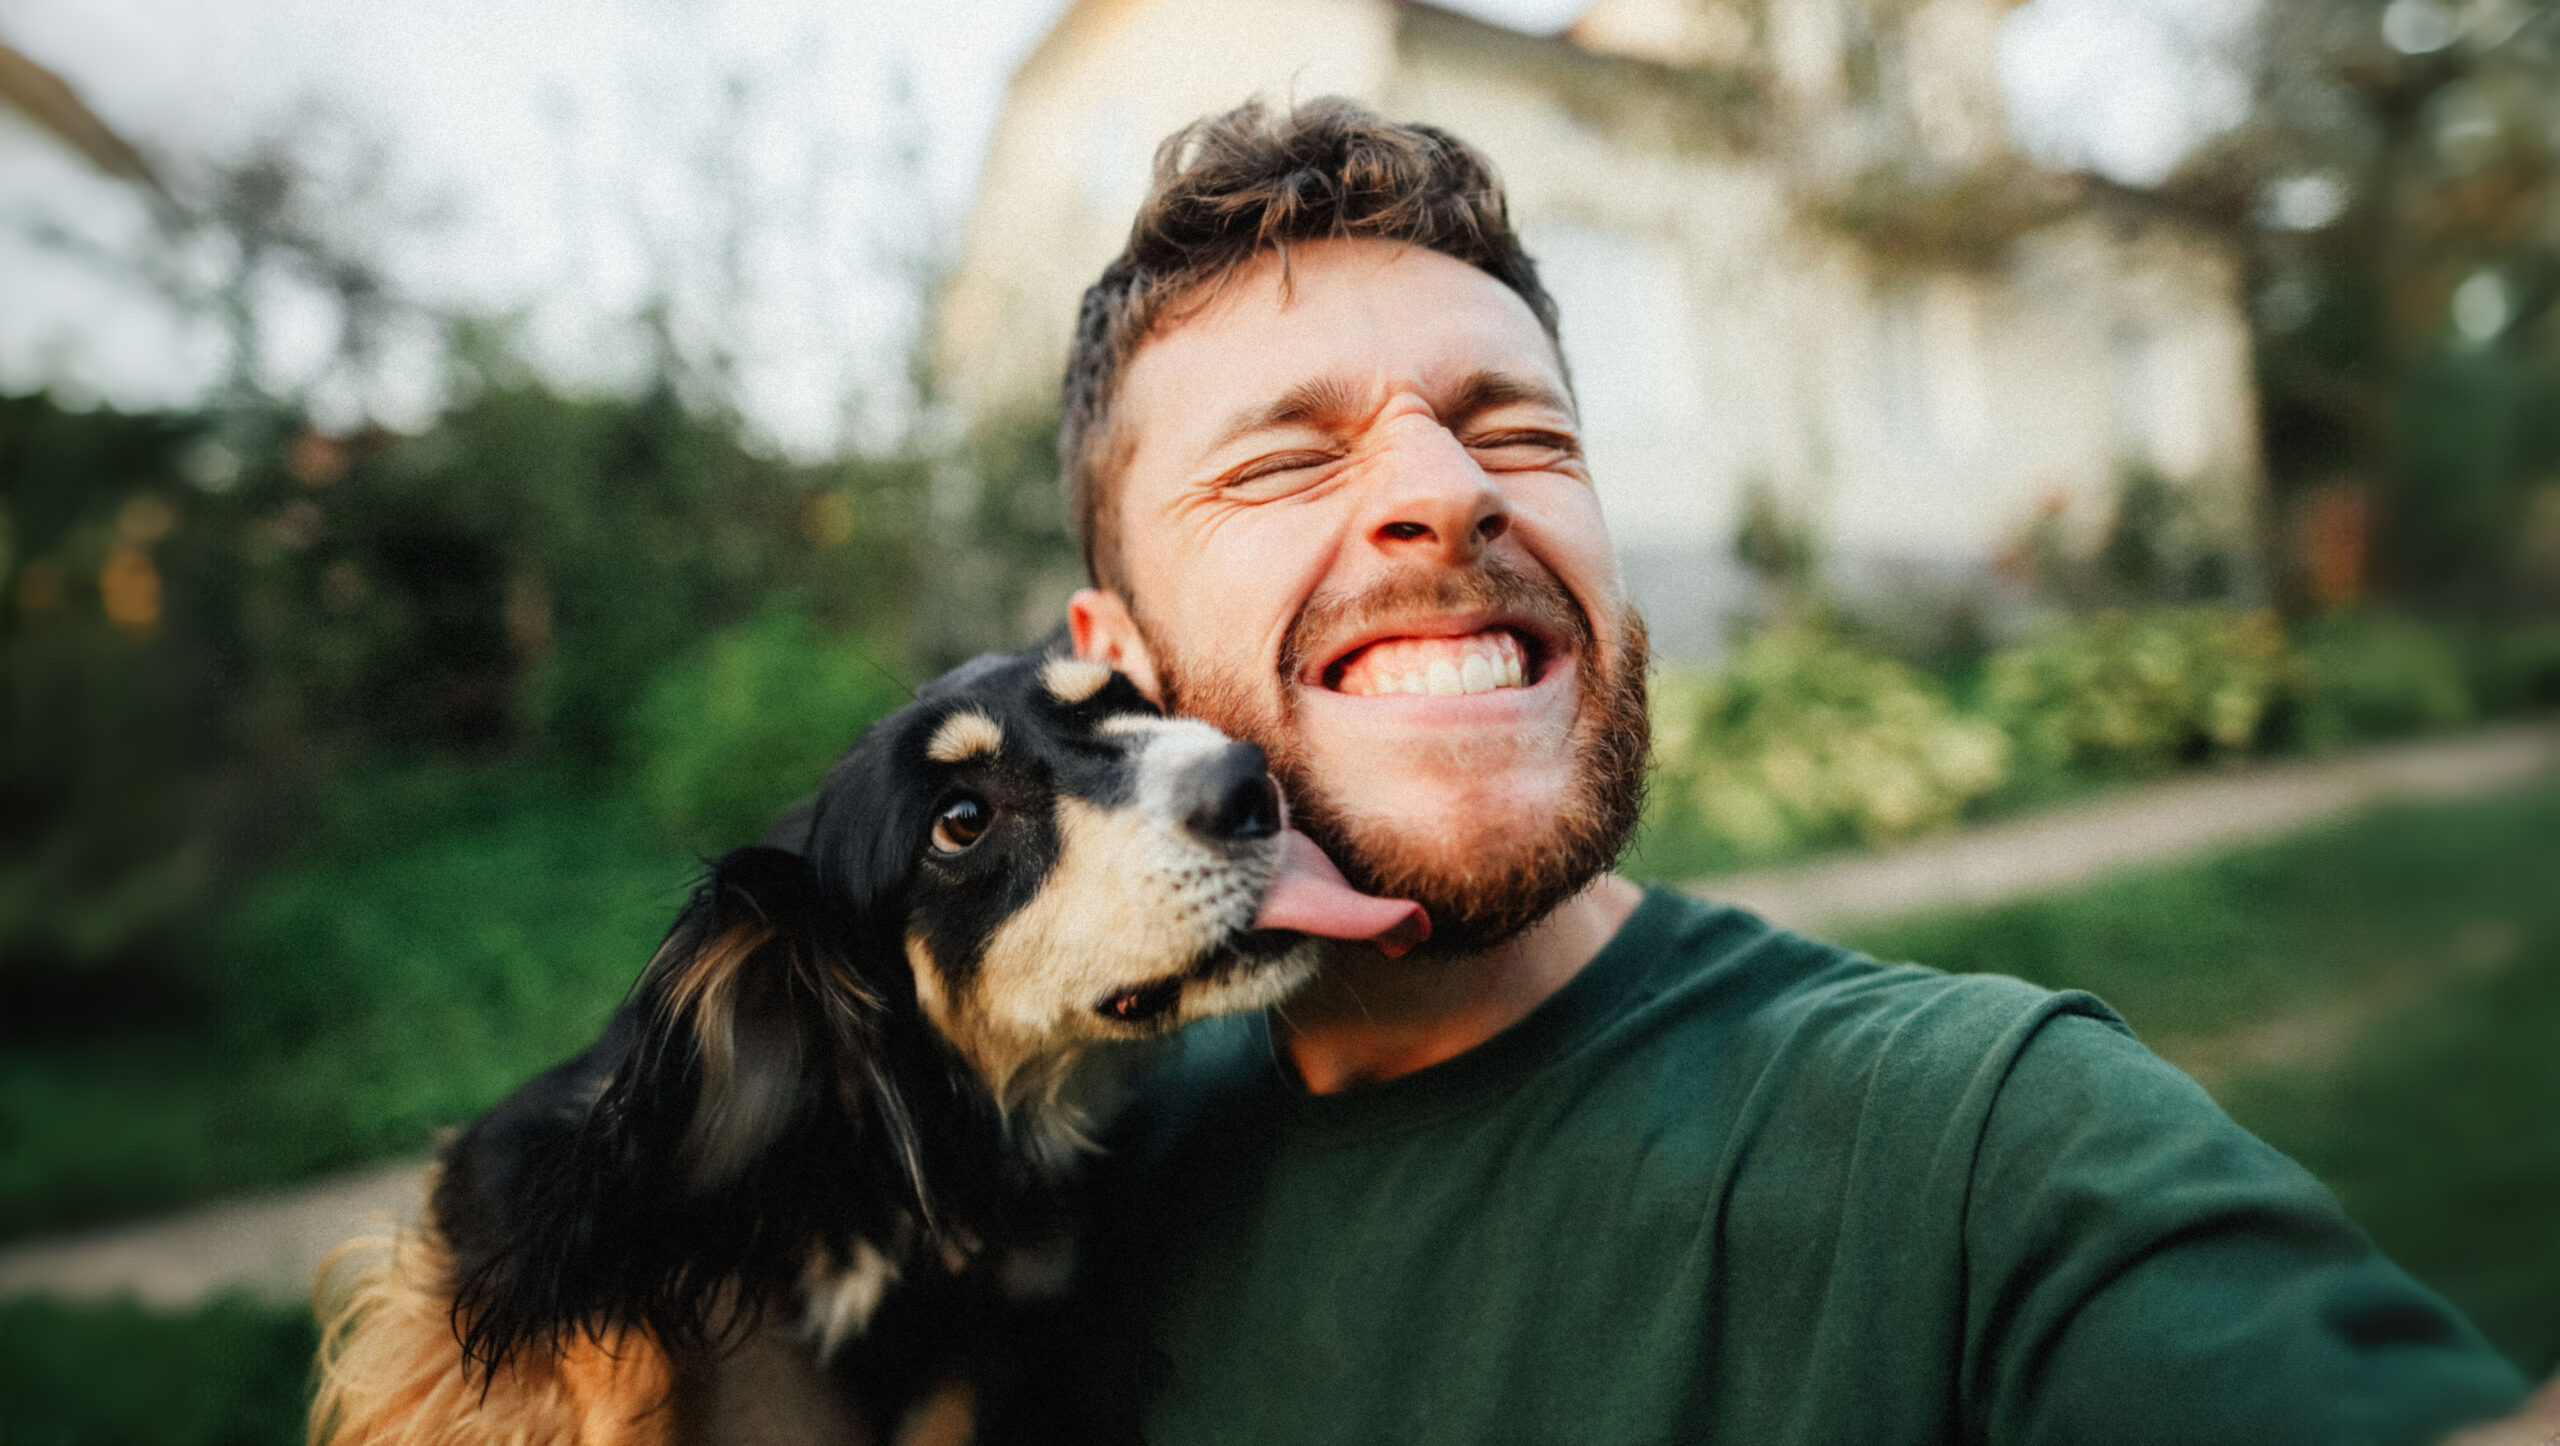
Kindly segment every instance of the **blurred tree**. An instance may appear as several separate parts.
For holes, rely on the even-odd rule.
[[[882,666],[902,670],[929,558],[924,469],[894,457],[796,465],[756,453],[728,420],[683,409],[664,385],[634,398],[569,399],[520,381],[476,389],[423,433],[327,437],[280,408],[181,417],[68,412],[41,398],[0,399],[0,497],[5,497],[7,595],[0,599],[0,700],[8,725],[0,788],[12,825],[0,859],[0,1015],[10,1028],[39,1022],[33,989],[102,987],[166,954],[225,878],[268,857],[295,832],[293,804],[345,759],[384,751],[537,757],[615,773],[637,761],[629,729],[653,677],[708,636],[770,607],[786,607],[832,633],[891,639]],[[845,718],[839,747],[873,710]]]
[[[205,884],[206,858],[190,827],[205,788],[191,771],[206,743],[185,703],[189,688],[168,620],[167,581],[179,521],[166,491],[171,460],[197,428],[188,420],[67,414],[36,400],[0,398],[0,497],[5,499],[7,591],[0,602],[0,818],[0,994],[0,1027],[45,1027],[56,985],[107,985],[117,964],[163,950],[190,924]],[[148,1011],[166,996],[136,991],[136,1008]]]
[[[934,522],[931,532],[933,605],[919,613],[913,642],[921,665],[936,672],[981,652],[1023,646],[1063,623],[1065,598],[1085,580],[1081,554],[1067,532],[1059,490],[1055,416],[1005,418],[979,427],[933,462]]]
[[[811,782],[813,763],[881,710],[897,679],[1047,631],[1075,568],[1056,503],[1053,424],[926,441],[931,401],[920,369],[904,395],[846,399],[873,441],[820,458],[783,456],[740,407],[751,242],[773,222],[769,196],[747,185],[753,84],[732,77],[723,115],[693,149],[704,205],[649,237],[660,294],[631,318],[642,374],[628,391],[575,397],[545,383],[504,321],[443,315],[399,291],[382,254],[404,219],[390,214],[383,148],[343,121],[317,113],[233,156],[153,157],[154,233],[121,250],[40,216],[13,219],[38,238],[160,296],[227,344],[222,379],[201,407],[157,416],[68,409],[43,396],[0,397],[0,800],[0,1034],[134,1012],[96,1008],[107,997],[189,1008],[184,955],[231,886],[305,837],[315,802],[353,762],[433,753],[564,768],[610,787],[651,786],[673,825],[708,840]],[[380,426],[393,342],[444,377],[424,425]],[[316,311],[331,322],[322,348],[275,343]],[[905,258],[920,297],[932,282],[933,257]],[[788,777],[719,778],[731,766]]]
[[[2190,162],[2169,189],[2235,229],[2249,243],[2267,457],[2285,525],[2281,573],[2295,603],[2342,606],[2375,589],[2434,608],[2487,614],[2550,603],[2549,545],[2534,535],[2544,516],[2560,518],[2560,284],[2560,14],[2541,0],[2265,0],[2251,57],[2258,99],[2251,121]]]

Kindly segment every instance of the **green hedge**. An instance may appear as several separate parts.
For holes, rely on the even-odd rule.
[[[2008,767],[2009,741],[1996,727],[1959,713],[1935,684],[1900,663],[1869,655],[1817,629],[1790,629],[1758,635],[1718,675],[1666,669],[1657,681],[1655,812],[1697,858],[1751,861],[1826,843],[1888,841],[1943,826],[2001,783]]]
[[[2289,683],[2289,656],[2281,627],[2270,613],[2199,607],[2143,613],[2112,610],[2059,622],[2034,640],[1991,657],[1983,688],[1984,711],[2017,741],[2024,762],[2050,772],[2143,773],[2256,745],[2262,724]]]
[[[556,773],[498,767],[410,766],[344,784],[304,859],[264,877],[236,899],[187,981],[198,1003],[181,1015],[121,1021],[114,1030],[13,1041],[0,1065],[0,1238],[82,1227],[427,1149],[436,1130],[473,1117],[526,1077],[585,1046],[626,991],[682,900],[696,863],[666,840],[638,801]]]
[[[1664,667],[1656,677],[1655,784],[1633,868],[1652,877],[1679,878],[1838,845],[1887,843],[1949,826],[1964,817],[2197,764],[2283,750],[2318,751],[2462,726],[2495,709],[2518,710],[2560,704],[2560,631],[2522,627],[2464,635],[2384,612],[2343,612],[2288,631],[2272,612],[2202,607],[2102,611],[2058,618],[2022,643],[1991,653],[1970,689],[1955,689],[1820,626],[1789,626],[1749,638],[1720,672]]]
[[[798,613],[771,608],[746,624],[724,631],[662,673],[644,697],[629,731],[635,739],[639,788],[664,825],[691,847],[708,855],[754,839],[776,812],[813,791],[829,762],[873,722],[909,700],[910,692],[881,660],[898,656],[889,648],[823,634]]]

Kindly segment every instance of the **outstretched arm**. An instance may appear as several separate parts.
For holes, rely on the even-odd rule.
[[[1998,1443],[2213,1442],[2435,1442],[2454,1429],[2516,1409],[2525,1382],[2454,1309],[2383,1257],[2318,1179],[2232,1122],[2199,1087],[2111,1023],[2083,1015],[2056,1017],[2020,1051],[1985,1124],[1968,1207],[1967,1417],[1974,1438]]]

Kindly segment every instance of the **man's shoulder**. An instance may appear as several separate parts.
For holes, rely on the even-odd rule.
[[[2130,1035],[2113,1011],[2088,993],[2054,990],[2003,975],[1958,972],[1933,964],[1882,961],[1846,947],[1786,929],[1739,908],[1655,890],[1645,911],[1654,915],[1649,937],[1637,942],[1652,955],[1628,1020],[1638,1026],[1657,1021],[1768,1065],[1810,1067],[1832,1074],[1888,1069],[1907,1082],[1930,1078],[1968,1084],[1986,1073],[1996,1077],[2006,1061],[2057,1017],[2080,1016],[2114,1033]]]

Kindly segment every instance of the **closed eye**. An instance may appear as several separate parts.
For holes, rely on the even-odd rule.
[[[1581,458],[1581,448],[1577,438],[1568,433],[1542,429],[1512,429],[1475,435],[1465,438],[1465,445],[1480,464],[1494,470],[1531,470],[1556,466],[1563,462]]]
[[[1220,479],[1219,486],[1225,492],[1252,495],[1277,496],[1304,486],[1311,480],[1307,474],[1339,461],[1342,455],[1339,451],[1300,449],[1266,455],[1249,461]]]

